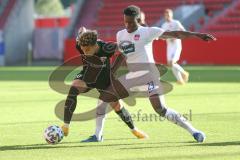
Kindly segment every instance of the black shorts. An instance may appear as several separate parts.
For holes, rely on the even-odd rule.
[[[103,100],[105,102],[114,102],[120,99],[122,99],[128,97],[129,95],[127,91],[121,83],[112,75],[111,74],[111,79],[109,84],[102,85],[99,87],[96,86],[100,86],[96,84],[98,83],[86,83],[86,81],[84,79],[84,75],[82,71],[76,75],[75,79],[81,80],[85,82],[88,88],[87,91],[88,91],[92,89],[96,88],[100,94],[99,97],[99,99]]]
[[[111,84],[106,89],[102,90],[98,90],[100,93],[99,99],[100,99],[105,102],[115,102],[119,100],[120,99],[121,99],[125,98],[129,96],[129,93],[128,92],[120,82],[119,80],[112,78],[111,80]]]
[[[81,80],[85,82],[87,86],[87,87],[92,88],[96,88],[96,83],[87,83],[84,79],[84,72],[82,71],[76,75],[74,79],[75,80]]]

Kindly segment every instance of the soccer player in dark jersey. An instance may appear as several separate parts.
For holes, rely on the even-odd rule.
[[[117,45],[114,43],[107,43],[98,39],[97,31],[87,30],[82,27],[77,38],[77,42],[76,47],[81,55],[82,60],[83,64],[83,68],[81,72],[77,74],[75,79],[74,79],[69,91],[67,98],[65,102],[64,115],[64,124],[62,127],[65,136],[67,136],[69,132],[69,125],[74,111],[76,107],[77,101],[77,96],[81,93],[87,92],[91,89],[96,88],[100,93],[100,97],[106,97],[104,91],[112,83],[118,83],[112,79],[111,69],[110,62],[110,58],[115,52]],[[134,125],[131,117],[128,111],[123,107],[119,105],[122,105],[118,102],[113,102],[109,103],[120,117],[127,125],[132,131],[135,136],[139,138],[146,138],[146,135],[141,131],[137,129]],[[92,137],[97,141],[102,141],[102,137]]]

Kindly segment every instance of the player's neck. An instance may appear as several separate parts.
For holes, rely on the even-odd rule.
[[[95,52],[91,55],[96,55],[99,51],[99,46],[100,45],[96,44],[95,48]]]
[[[127,33],[133,33],[138,30],[138,28],[141,26],[139,25],[132,31]]]

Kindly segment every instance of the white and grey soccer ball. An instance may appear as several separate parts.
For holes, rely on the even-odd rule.
[[[47,143],[50,144],[56,144],[60,142],[63,138],[63,133],[62,129],[59,126],[53,125],[45,129],[44,133],[44,137]]]

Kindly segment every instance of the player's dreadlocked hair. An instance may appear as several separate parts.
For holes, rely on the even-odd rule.
[[[134,5],[132,5],[128,6],[128,7],[124,9],[123,14],[124,12],[124,15],[128,16],[132,16],[136,18],[139,18],[140,16],[141,11],[139,7]]]
[[[98,37],[97,31],[93,30],[87,30],[87,31],[81,34],[79,38],[79,45],[82,46],[92,46],[96,44]]]

